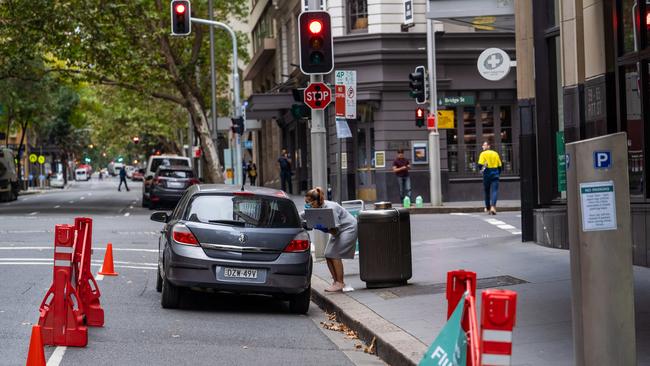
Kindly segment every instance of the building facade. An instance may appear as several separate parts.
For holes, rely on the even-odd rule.
[[[647,1],[618,0],[596,1],[523,0],[515,2],[516,12],[518,67],[518,110],[521,126],[521,178],[523,239],[561,248],[568,248],[565,183],[561,170],[564,165],[564,144],[616,132],[627,132],[629,190],[631,196],[634,264],[648,266],[650,256],[647,223],[650,217],[647,203],[650,194],[645,176],[647,161],[645,154],[650,142],[644,128],[650,120],[649,88],[650,40],[650,5]]]
[[[414,198],[419,195],[429,201],[429,167],[426,158],[428,131],[415,125],[415,102],[409,95],[409,75],[417,65],[426,65],[425,0],[414,1],[414,24],[410,28],[403,25],[403,0],[328,0],[324,6],[332,16],[336,70],[351,70],[357,73],[357,118],[347,120],[353,137],[339,140],[336,134],[334,110],[331,106],[326,112],[328,123],[328,173],[330,184],[336,196],[340,191],[342,199],[387,200],[399,202],[397,181],[391,169],[398,150],[403,149],[412,166],[411,175]],[[436,24],[438,108],[454,111],[454,128],[441,131],[441,156],[443,195],[445,201],[472,200],[482,199],[481,177],[476,163],[483,139],[492,139],[505,162],[501,198],[514,199],[519,198],[519,180],[518,147],[519,123],[516,108],[516,76],[513,72],[499,82],[485,80],[478,73],[476,60],[483,50],[490,47],[502,48],[515,60],[514,19],[509,26],[476,26],[473,19],[452,19]],[[249,118],[264,118],[260,138],[265,161],[262,182],[277,184],[277,156],[281,148],[287,148],[294,162],[294,191],[304,191],[310,186],[309,115],[301,106],[300,94],[309,81],[299,70],[297,18],[304,4],[299,1],[266,2],[258,0],[252,10],[254,24],[251,36],[256,49],[252,60],[245,72],[245,78],[251,82],[253,93],[249,100]],[[332,86],[335,82],[333,72],[325,78]],[[338,173],[342,175],[341,188],[336,186]]]

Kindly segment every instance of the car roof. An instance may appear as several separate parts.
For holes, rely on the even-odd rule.
[[[242,192],[242,187],[238,185],[216,184],[197,184],[199,185],[194,185],[189,188],[191,194],[208,193],[224,194]],[[252,193],[256,195],[268,196],[276,198],[289,198],[284,191],[281,190],[263,187],[249,186],[245,186],[243,191]]]

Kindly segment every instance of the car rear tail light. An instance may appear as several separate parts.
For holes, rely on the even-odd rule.
[[[183,224],[176,224],[172,230],[172,236],[174,241],[180,244],[186,245],[197,246],[200,244],[188,227]]]
[[[165,180],[159,177],[158,177],[153,180],[153,184],[156,185],[163,187],[165,187]]]
[[[300,233],[287,245],[283,251],[287,253],[304,252],[310,250],[310,244],[309,237],[307,233]]]
[[[194,178],[193,178],[189,180],[189,186],[196,184],[198,184],[201,182],[198,179]]]

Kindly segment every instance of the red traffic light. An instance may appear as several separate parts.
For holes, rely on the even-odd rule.
[[[184,4],[178,4],[175,9],[176,13],[180,14],[184,14],[186,9]]]
[[[312,34],[320,34],[323,28],[323,23],[318,20],[312,20],[309,24],[308,26],[309,30]]]

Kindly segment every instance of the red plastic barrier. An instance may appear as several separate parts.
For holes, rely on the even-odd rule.
[[[512,332],[515,324],[516,308],[516,299],[517,295],[515,291],[490,289],[483,291],[482,298],[481,321],[482,365],[487,366],[506,366],[511,364],[512,346]]]
[[[462,326],[465,331],[469,332],[467,354],[471,356],[467,358],[467,365],[478,365],[478,360],[480,356],[478,349],[478,333],[475,306],[476,280],[476,272],[461,270],[447,272],[446,298],[448,302],[448,309],[447,318],[449,318],[464,295],[469,289],[469,296],[464,307],[464,315],[462,321]],[[470,320],[472,325],[470,328]]]
[[[79,298],[75,289],[72,285],[72,262],[74,251],[73,245],[74,237],[74,227],[69,225],[55,225],[53,282],[40,306],[39,324],[42,328],[43,343],[48,345],[85,347],[87,343],[87,329],[83,324],[83,305],[79,302]]]
[[[104,311],[101,306],[99,299],[101,295],[98,285],[91,271],[92,241],[92,219],[77,217],[75,221],[76,240],[75,241],[75,254],[73,260],[73,264],[75,269],[76,289],[83,307],[87,325],[102,327],[104,324]]]

